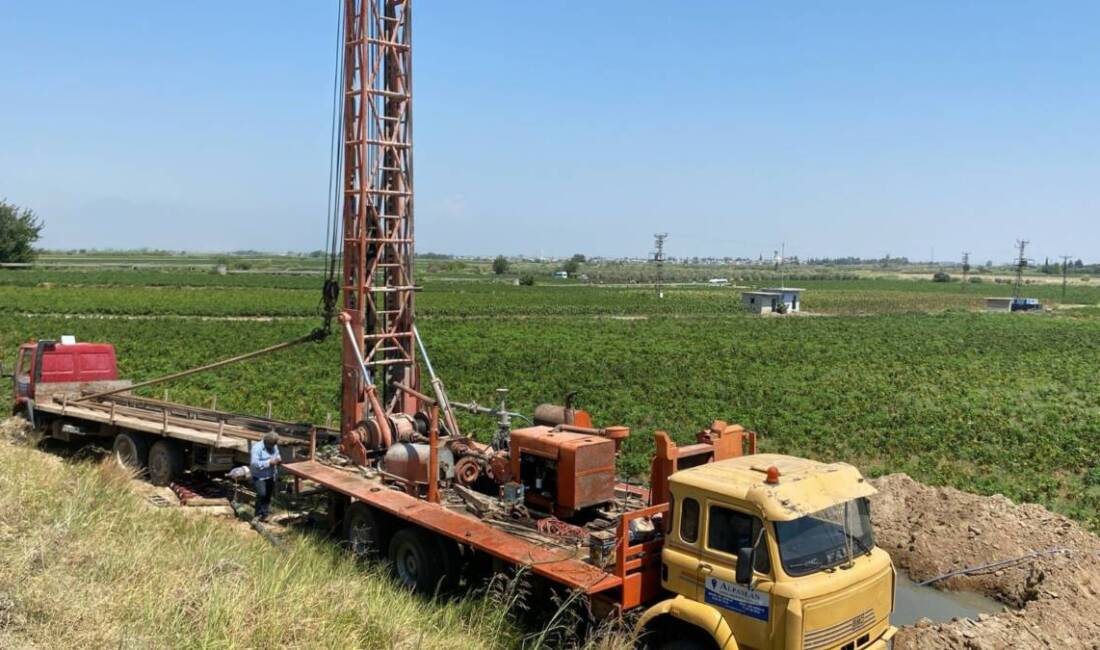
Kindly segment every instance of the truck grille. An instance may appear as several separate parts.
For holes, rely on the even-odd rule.
[[[873,624],[875,620],[873,609],[868,609],[854,617],[828,627],[819,629],[806,633],[804,646],[804,650],[816,650],[833,646],[843,640],[853,636]]]

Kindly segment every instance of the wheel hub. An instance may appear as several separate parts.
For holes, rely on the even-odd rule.
[[[402,576],[408,583],[412,584],[416,582],[419,571],[418,560],[415,553],[412,552],[411,549],[406,549],[401,560],[400,565]]]

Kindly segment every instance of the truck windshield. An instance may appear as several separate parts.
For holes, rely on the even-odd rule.
[[[867,498],[860,498],[830,507],[795,520],[774,523],[783,568],[789,576],[800,576],[844,564],[849,558],[869,553],[874,546],[869,504]]]

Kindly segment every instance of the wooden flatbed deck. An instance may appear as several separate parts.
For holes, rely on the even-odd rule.
[[[620,587],[623,581],[614,574],[579,559],[579,551],[573,552],[560,548],[551,548],[501,530],[467,512],[458,512],[395,490],[380,481],[331,467],[315,461],[303,461],[283,465],[287,472],[374,507],[517,566],[527,567],[536,574],[587,594],[594,594]]]
[[[76,396],[61,394],[34,403],[36,411],[81,421],[99,423],[154,435],[173,438],[218,449],[248,454],[252,442],[261,439],[266,431],[274,431],[279,434],[279,445],[287,447],[306,445],[309,440],[308,427],[271,419],[258,418],[128,395],[121,395],[101,400],[75,401]],[[318,431],[319,438],[334,437],[335,432],[322,429]]]

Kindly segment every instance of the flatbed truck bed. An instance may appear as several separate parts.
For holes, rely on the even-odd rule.
[[[279,445],[284,446],[296,446],[308,443],[311,426],[272,419],[255,417],[128,395],[120,395],[85,401],[72,400],[66,395],[54,395],[48,401],[34,403],[36,413],[53,415],[57,418],[119,427],[152,435],[173,438],[218,449],[228,450],[248,454],[250,443],[261,439],[266,432],[272,431],[279,435]],[[336,432],[321,429],[320,436],[337,436]]]
[[[587,548],[581,546],[572,548],[531,531],[521,536],[496,526],[490,521],[471,514],[459,502],[435,504],[395,489],[379,478],[368,477],[352,470],[345,470],[308,460],[284,465],[286,471],[297,478],[314,482],[328,489],[484,553],[515,566],[528,568],[536,574],[589,595],[616,589],[623,584],[622,577],[615,574],[613,566],[605,568],[593,563]]]

